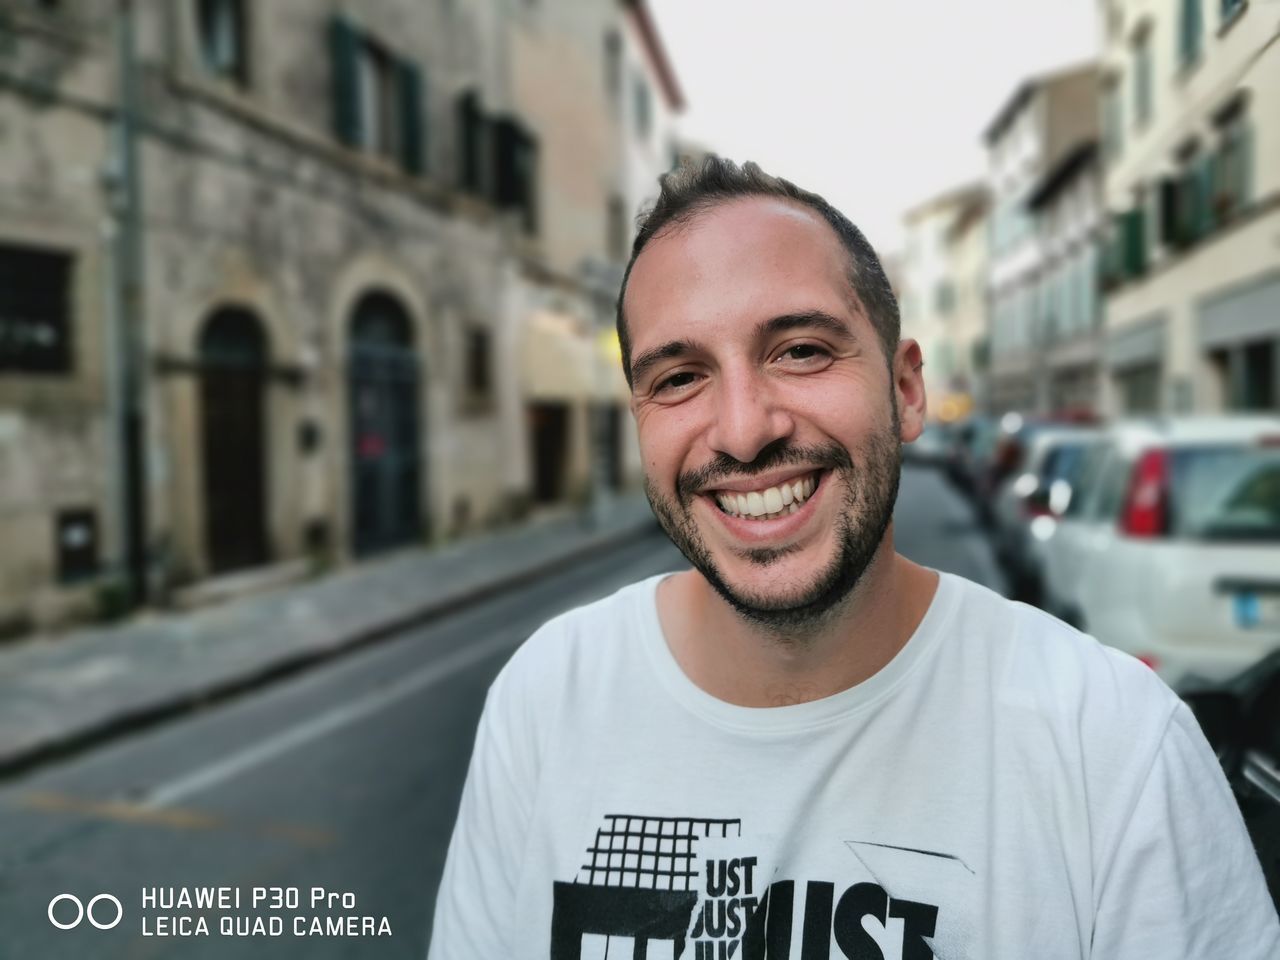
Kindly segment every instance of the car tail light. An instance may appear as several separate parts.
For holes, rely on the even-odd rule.
[[[1153,654],[1147,653],[1141,653],[1136,655],[1136,659],[1152,670],[1158,670],[1160,665],[1160,661],[1158,657]]]
[[[1022,509],[1024,517],[1029,520],[1044,516],[1055,516],[1046,499],[1042,497],[1030,497],[1024,499],[1022,503]]]
[[[1167,533],[1168,509],[1169,462],[1167,453],[1162,450],[1151,450],[1141,455],[1135,467],[1120,516],[1120,528],[1123,533],[1136,537],[1159,537]]]

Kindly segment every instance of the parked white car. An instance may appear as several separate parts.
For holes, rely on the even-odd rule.
[[[1034,601],[1042,594],[1043,546],[1068,503],[1070,485],[1090,447],[1100,436],[1100,431],[1093,427],[1047,424],[1040,426],[1028,437],[1020,468],[997,489],[993,506],[993,536],[996,553],[1006,570],[1017,595]]]
[[[1224,679],[1280,648],[1280,417],[1242,416],[1153,419],[1112,424],[1087,457],[1066,510],[1044,545],[1044,606],[1106,643],[1140,658],[1176,687],[1193,678]]]

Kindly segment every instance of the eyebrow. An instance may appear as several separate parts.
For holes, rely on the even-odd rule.
[[[780,315],[761,322],[756,329],[756,338],[763,339],[796,329],[818,329],[844,340],[856,343],[858,338],[846,323],[825,312],[814,310]],[[642,353],[631,362],[632,383],[638,383],[651,368],[664,361],[681,357],[696,352],[700,347],[693,341],[686,338],[668,342]]]

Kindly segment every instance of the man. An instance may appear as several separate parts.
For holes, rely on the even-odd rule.
[[[438,902],[431,957],[437,960],[526,957],[849,958],[1031,958],[1280,957],[1280,930],[1234,800],[1190,713],[1149,670],[1040,613],[958,578],[923,568],[894,553],[892,523],[902,444],[920,435],[926,408],[918,344],[899,338],[897,306],[874,252],[854,226],[821,199],[757,169],[713,159],[664,177],[662,194],[638,235],[619,302],[618,326],[652,508],[695,569],[639,583],[549,623],[520,649],[490,689]]]

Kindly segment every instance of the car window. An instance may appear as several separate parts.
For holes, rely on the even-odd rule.
[[[1107,458],[1098,482],[1098,492],[1089,514],[1092,519],[1103,520],[1115,519],[1119,512],[1129,485],[1131,470],[1131,462],[1117,451],[1113,451]]]
[[[1058,480],[1074,481],[1081,469],[1089,449],[1089,444],[1085,442],[1071,442],[1057,445],[1049,450],[1040,469],[1040,478],[1042,486],[1048,487]]]
[[[1176,536],[1210,540],[1280,541],[1280,449],[1233,446],[1207,446],[1174,450],[1171,457],[1171,532]]]
[[[1089,515],[1089,509],[1097,496],[1097,488],[1102,468],[1106,461],[1109,448],[1105,443],[1096,443],[1091,445],[1080,463],[1077,474],[1072,483],[1073,493],[1063,516],[1083,519]]]

